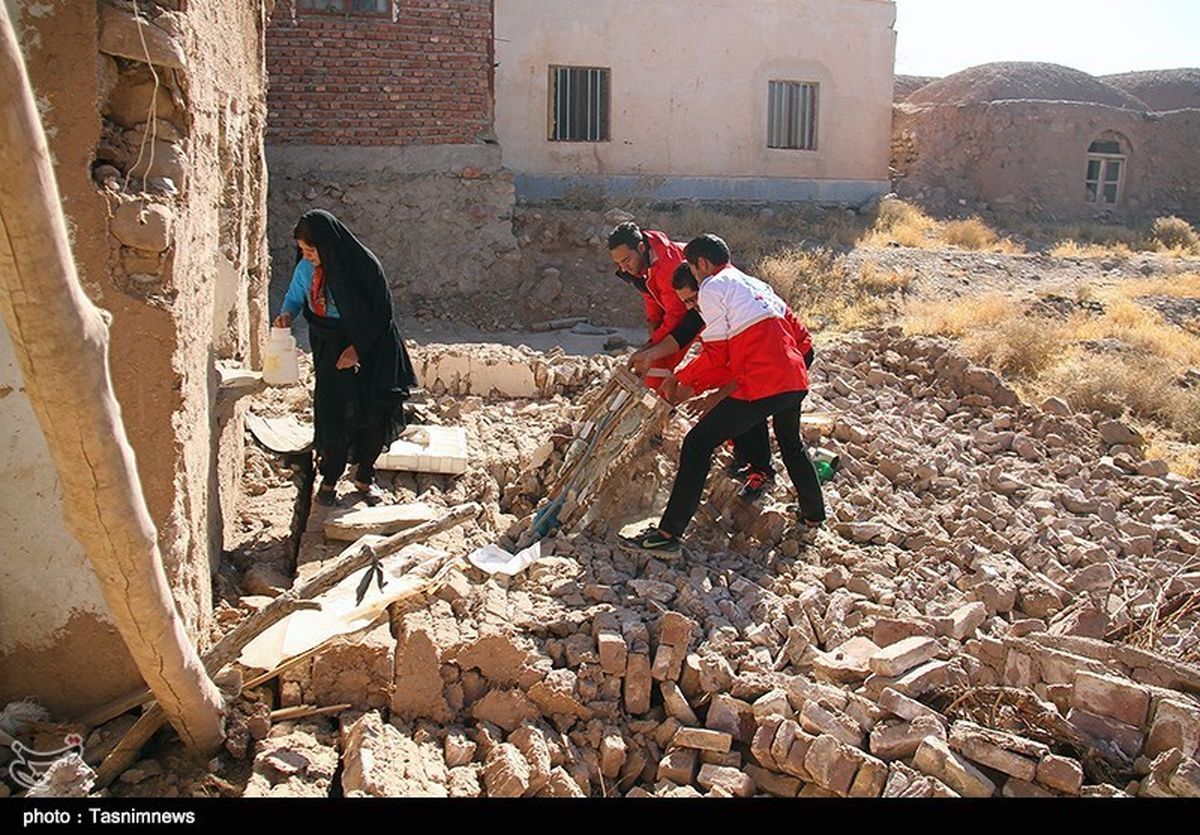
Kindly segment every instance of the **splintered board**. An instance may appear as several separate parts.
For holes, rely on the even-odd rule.
[[[545,518],[544,514],[555,514],[558,526],[565,530],[585,527],[603,512],[606,492],[620,488],[631,465],[646,450],[649,440],[661,430],[671,407],[627,370],[618,367],[594,397],[578,424],[579,428],[550,484],[547,501],[539,512],[540,518]],[[535,530],[537,536],[545,531]]]
[[[378,459],[375,467],[385,470],[458,475],[466,472],[468,461],[466,433],[462,427],[453,427],[413,425],[406,428],[400,437]]]

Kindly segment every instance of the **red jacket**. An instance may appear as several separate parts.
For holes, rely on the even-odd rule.
[[[656,344],[669,335],[687,314],[687,307],[680,301],[672,283],[674,272],[684,261],[683,244],[671,241],[663,232],[643,230],[643,235],[653,256],[646,278],[646,292],[643,297],[647,322],[655,328],[650,338],[651,344]]]
[[[785,318],[789,328],[791,329],[796,345],[802,356],[807,354],[812,348],[812,338],[810,333],[806,327],[795,315],[791,308],[786,306],[786,313]]]
[[[787,392],[808,391],[808,378],[803,355],[811,341],[807,331],[777,294],[765,283],[729,265],[700,284],[699,305],[705,324],[700,355],[677,373],[680,383],[700,392],[736,381],[737,385],[731,396],[741,400],[757,400]]]

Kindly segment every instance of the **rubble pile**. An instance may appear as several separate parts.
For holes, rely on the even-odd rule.
[[[1200,780],[1200,489],[1144,456],[1138,432],[1100,415],[1075,413],[1059,399],[1031,406],[995,374],[973,366],[940,340],[904,337],[895,330],[866,333],[819,348],[807,410],[830,415],[821,444],[842,456],[838,475],[824,488],[831,519],[817,534],[796,527],[795,498],[782,478],[759,506],[742,505],[718,455],[704,504],[680,554],[670,560],[624,549],[614,537],[632,506],[651,516],[669,485],[683,427],[678,417],[630,478],[614,479],[612,506],[607,525],[545,539],[542,557],[516,576],[488,575],[463,561],[431,597],[392,606],[388,618],[363,633],[337,638],[269,685],[248,692],[264,705],[239,710],[247,734],[221,760],[222,780],[241,772],[245,794],[503,796],[1198,796]],[[464,555],[482,544],[511,542],[549,484],[588,399],[515,401],[441,394],[423,406],[433,419],[465,426],[476,458],[465,477],[397,474],[389,485],[393,502],[442,507],[470,499],[486,505],[479,520],[431,539],[427,547]],[[301,538],[297,572],[303,578],[345,549],[314,511]],[[279,708],[329,708],[328,715],[289,719]],[[158,777],[113,790],[153,794]]]

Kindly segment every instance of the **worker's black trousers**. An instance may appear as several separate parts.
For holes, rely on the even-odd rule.
[[[800,405],[807,392],[790,392],[756,400],[740,400],[728,397],[719,403],[694,426],[684,440],[678,471],[669,501],[659,527],[668,534],[680,536],[688,526],[697,508],[710,470],[715,449],[726,440],[740,436],[770,416],[786,469],[797,492],[801,518],[811,521],[824,521],[825,511],[819,480],[814,465],[800,437]]]
[[[745,433],[733,439],[733,456],[738,465],[749,465],[751,469],[769,477],[774,475],[774,468],[771,462],[771,451],[769,434],[765,418]],[[804,356],[806,367],[811,369],[814,359],[814,351],[811,347]]]

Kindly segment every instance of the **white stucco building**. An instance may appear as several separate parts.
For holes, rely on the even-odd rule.
[[[862,202],[888,189],[895,40],[893,0],[686,0],[496,0],[496,128],[506,166],[516,172],[518,196],[533,199],[559,197],[579,188],[666,199],[814,200],[824,202]]]

